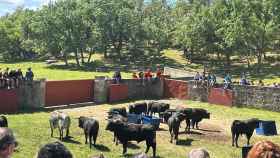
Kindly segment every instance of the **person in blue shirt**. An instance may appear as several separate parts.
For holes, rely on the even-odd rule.
[[[231,89],[231,84],[232,82],[231,77],[229,73],[228,72],[224,79],[224,89]]]
[[[25,79],[28,81],[33,81],[34,75],[34,74],[31,69],[32,68],[28,68],[28,71],[26,72]]]

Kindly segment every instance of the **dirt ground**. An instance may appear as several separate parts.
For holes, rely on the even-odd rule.
[[[210,141],[214,141],[223,143],[227,142],[231,139],[229,135],[225,129],[230,125],[223,124],[220,120],[216,120],[212,118],[210,120],[206,119],[199,123],[199,129],[191,129],[190,133],[185,133],[185,128],[186,124],[185,121],[182,122],[180,128],[180,135],[186,135],[187,137],[191,137],[197,139],[204,139]],[[98,120],[105,121],[107,117],[107,113],[110,108],[113,107],[124,107],[122,106],[128,107],[129,103],[130,104],[134,102],[130,102],[128,103],[124,103],[112,105],[108,105],[108,104],[92,106],[69,109],[61,110],[77,118],[80,116],[87,116],[97,118]],[[182,100],[173,99],[171,100],[158,100],[161,102],[169,103],[171,106],[171,108],[175,108],[179,106],[186,107],[187,107]],[[160,130],[157,131],[157,134],[160,135],[170,137],[167,124],[161,122],[160,126]],[[146,100],[144,101],[148,101],[150,100]],[[140,102],[142,101],[137,101]]]

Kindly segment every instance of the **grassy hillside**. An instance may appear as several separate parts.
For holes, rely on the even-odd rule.
[[[169,141],[170,137],[167,125],[162,123],[160,127],[162,129],[157,132],[157,155],[161,158],[184,158],[191,149],[201,147],[205,148],[210,152],[210,156],[214,158],[241,158],[241,148],[236,148],[231,146],[231,142],[230,125],[234,119],[245,119],[254,117],[266,120],[270,120],[273,118],[278,124],[280,121],[280,117],[279,113],[253,109],[241,108],[232,108],[204,103],[189,101],[169,100],[165,100],[173,105],[173,108],[178,105],[189,107],[197,107],[204,108],[210,111],[211,115],[210,120],[203,120],[200,124],[200,130],[192,130],[192,132],[188,134],[184,133],[185,122],[182,122],[180,132],[178,145],[172,144]],[[96,106],[92,106],[63,110],[71,116],[72,122],[70,132],[71,139],[65,140],[63,142],[77,158],[87,158],[92,155],[97,155],[102,151],[107,158],[115,158],[126,157],[121,155],[122,149],[121,143],[117,146],[112,142],[113,138],[113,134],[105,129],[107,122],[105,119],[109,108],[119,106],[126,106],[129,104],[127,103],[126,103],[112,105],[106,104]],[[50,138],[50,132],[48,120],[50,113],[48,112],[36,112],[30,113],[8,115],[9,125],[14,131],[19,143],[18,151],[15,153],[14,158],[31,158],[35,156],[39,148],[46,143],[56,141],[58,141],[58,131],[56,130],[54,134],[54,138]],[[78,122],[77,118],[80,116],[91,116],[99,120],[101,128],[97,140],[97,146],[90,150],[88,146],[84,144],[84,138],[83,131],[78,128]],[[138,144],[132,141],[127,153],[130,155],[145,151],[145,141]],[[250,143],[254,143],[259,140],[271,140],[276,143],[280,144],[280,139],[278,136],[272,137],[273,136],[266,137],[257,135],[254,133]],[[244,136],[239,139],[239,145],[242,146],[247,142]],[[150,149],[149,155],[153,155]]]
[[[124,78],[131,78],[131,72],[137,69],[143,69],[147,67],[152,67],[155,69],[156,64],[160,64],[162,67],[167,66],[193,72],[197,71],[202,72],[203,70],[203,60],[197,60],[191,63],[183,57],[183,53],[175,50],[163,50],[163,56],[159,57],[156,59],[148,59],[145,61],[126,62],[119,61],[115,61],[108,59],[104,59],[102,55],[96,53],[93,57],[94,61],[78,68],[74,65],[74,60],[70,60],[69,66],[64,66],[63,62],[61,62],[49,65],[42,61],[28,62],[16,62],[10,63],[0,62],[0,68],[7,68],[5,67],[16,68],[21,67],[25,71],[28,67],[32,67],[36,78],[46,78],[49,80],[60,80],[83,79],[88,79],[100,75],[112,77],[113,72],[107,72],[103,73],[99,72],[95,72],[95,68],[100,66],[104,66],[108,67],[112,70],[117,67],[126,67],[126,71],[121,73]],[[256,73],[253,71],[256,66],[252,64],[252,68],[249,71],[246,67],[246,64],[235,61],[231,68],[231,73],[235,81],[239,81],[241,72],[248,72],[248,78],[256,83],[260,79],[264,80],[265,84],[269,85],[275,82],[280,83],[280,66],[274,63],[266,62],[263,65],[263,73]],[[224,69],[223,64],[220,63],[212,65],[207,64],[207,70],[211,70],[220,77],[224,77]]]

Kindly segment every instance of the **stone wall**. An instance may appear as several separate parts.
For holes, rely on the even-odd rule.
[[[236,105],[246,107],[252,107],[276,111],[280,112],[280,88],[266,87],[249,86],[245,86],[235,85],[233,88],[234,93],[234,97],[233,104]]]
[[[127,84],[128,86],[128,98],[131,99],[140,99],[157,98],[162,98],[164,93],[164,84],[163,80],[159,80],[152,82],[144,82],[144,84],[139,81],[141,80],[129,79],[125,79],[124,81],[123,79],[123,84]]]
[[[19,105],[21,109],[24,108],[41,108],[45,106],[45,96],[46,90],[45,92],[46,87],[46,83],[45,79],[41,79],[43,80],[36,80],[32,82],[26,82],[22,83],[19,89],[18,88]]]
[[[193,81],[188,81],[188,99],[196,101],[206,102],[208,101],[209,89],[208,91],[207,87],[199,85],[196,88],[195,86],[195,82]]]

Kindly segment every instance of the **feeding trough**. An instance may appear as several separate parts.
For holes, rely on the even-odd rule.
[[[141,122],[141,117],[143,116],[136,114],[127,114],[128,122],[131,123],[140,124]]]
[[[259,124],[259,128],[256,128],[256,134],[260,135],[264,135],[268,136],[277,135],[277,131],[275,121],[261,121]]]
[[[156,129],[158,129],[160,124],[161,119],[157,117],[151,116],[143,116],[142,119],[142,123],[145,124],[149,124],[154,125]]]

